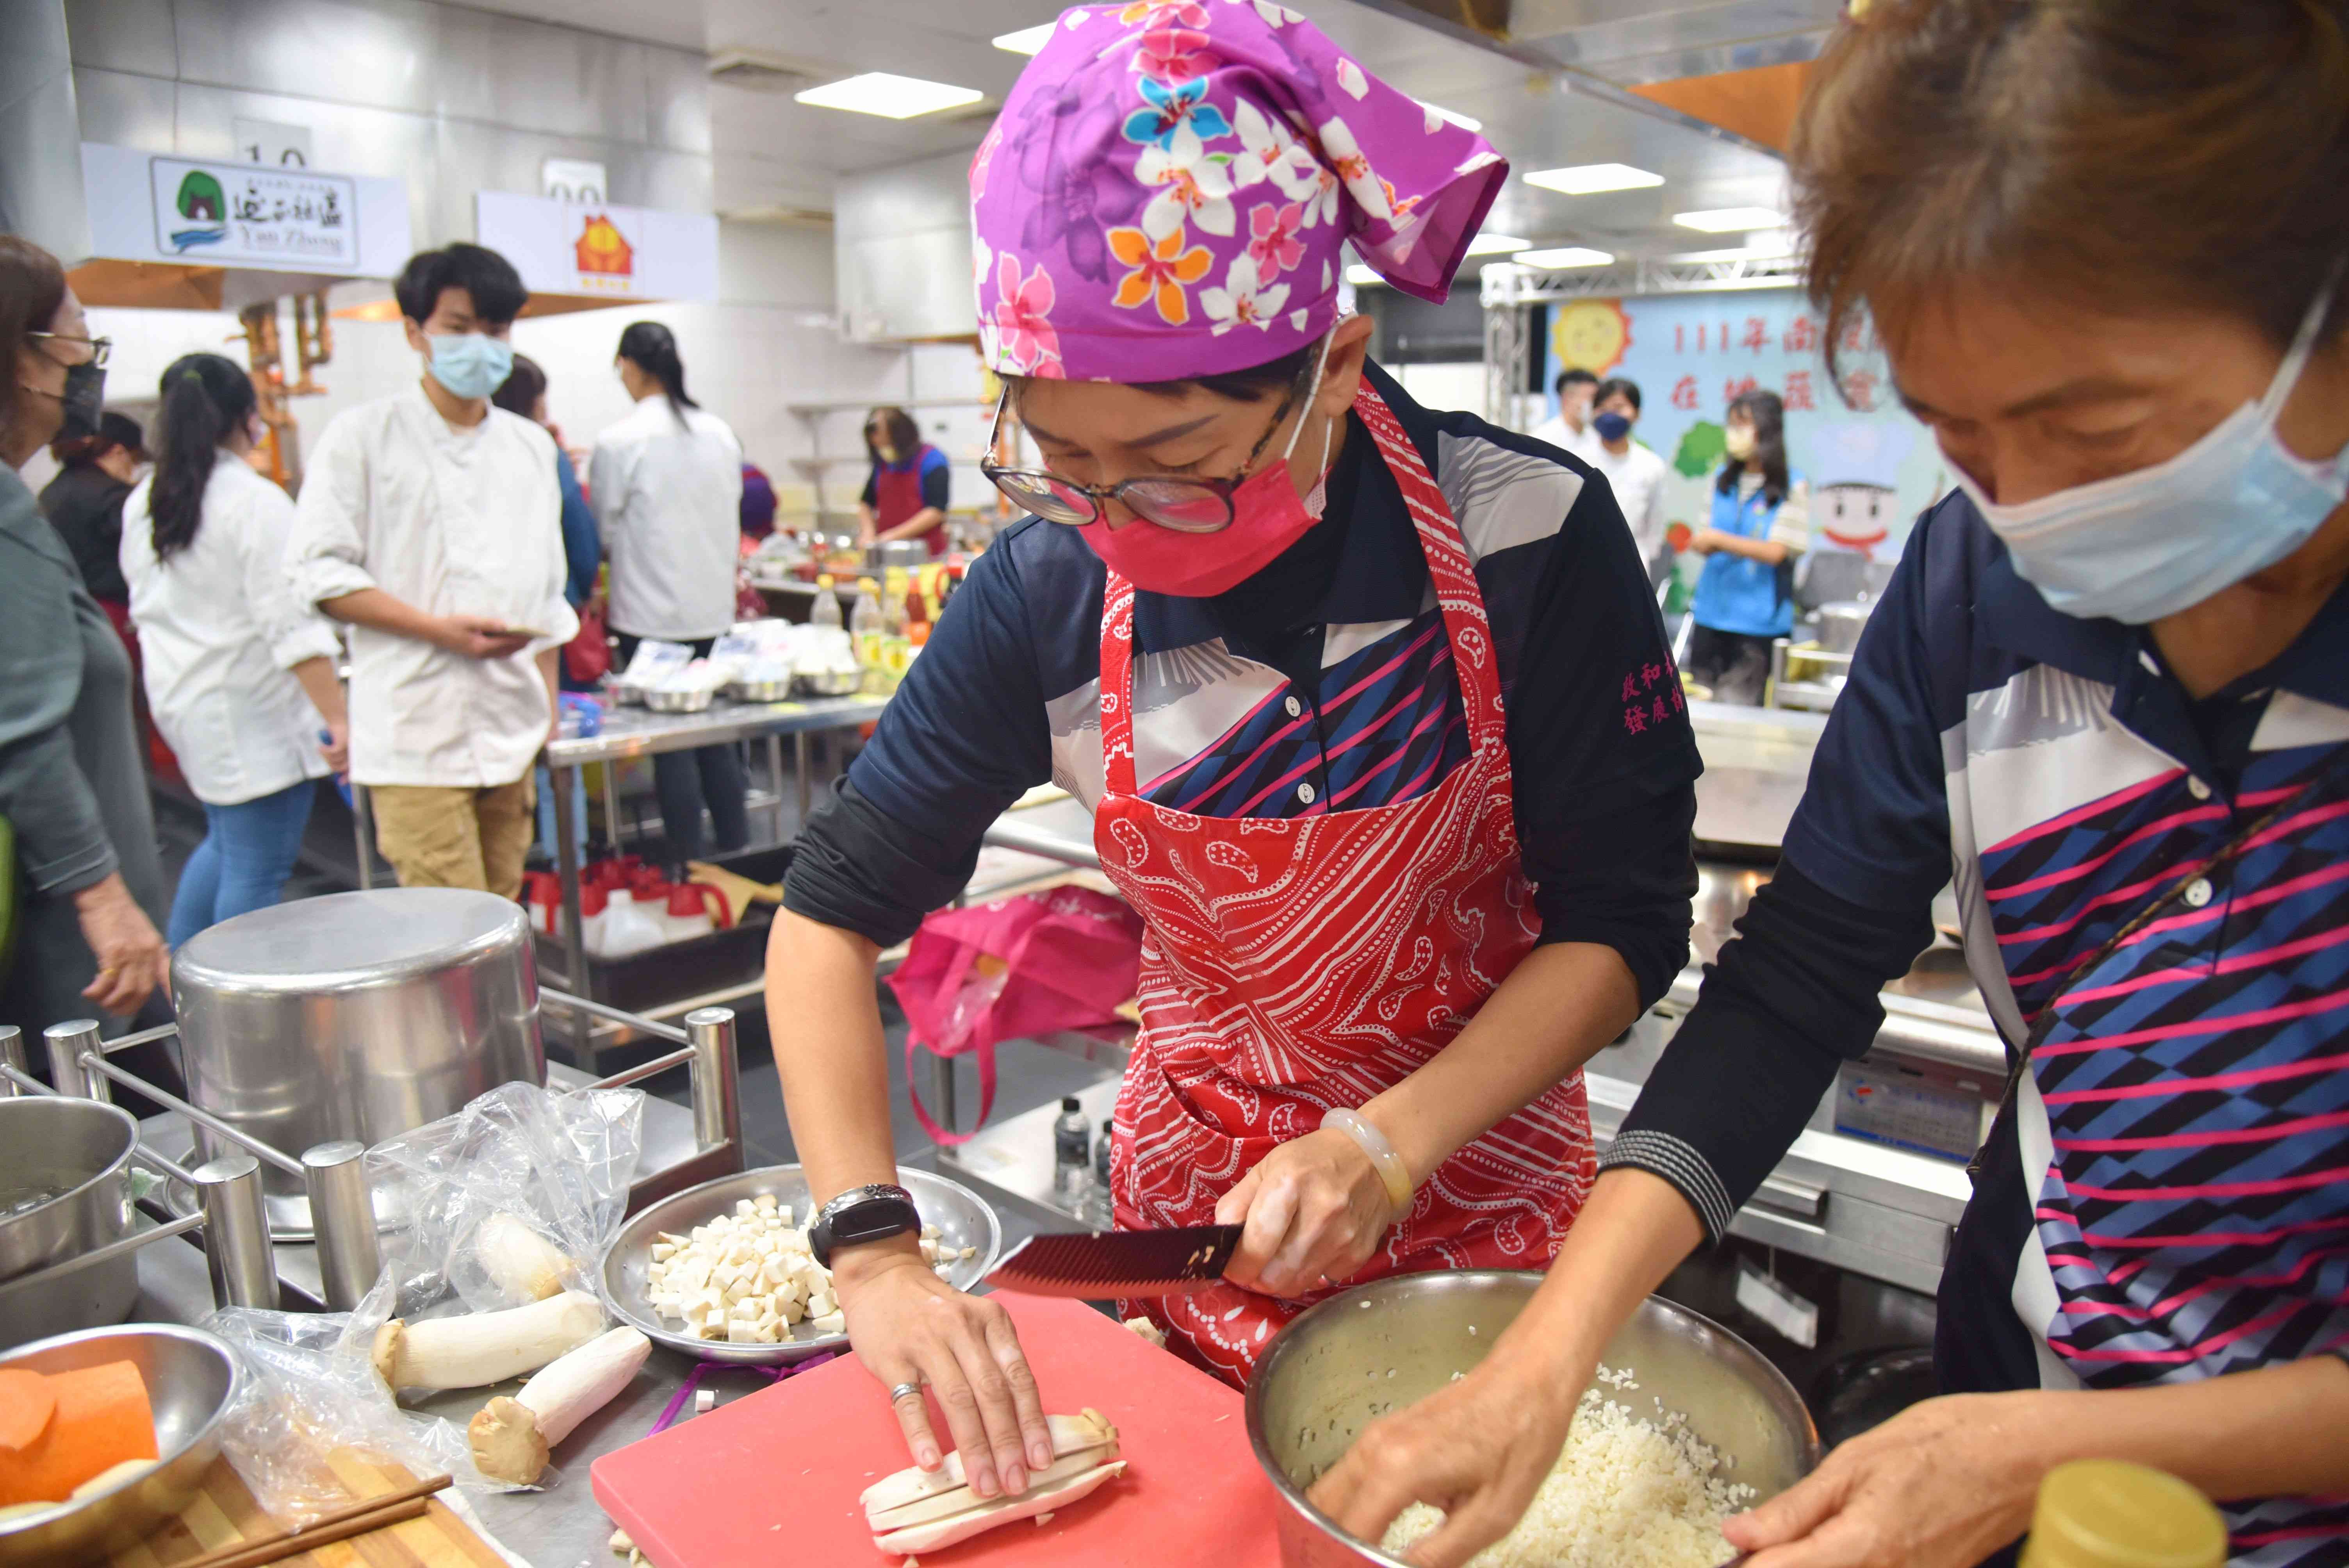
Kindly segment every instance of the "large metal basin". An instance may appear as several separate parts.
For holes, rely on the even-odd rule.
[[[522,906],[489,893],[452,889],[389,889],[318,896],[247,913],[212,926],[180,947],[172,959],[173,991],[191,1101],[290,1156],[335,1139],[371,1144],[453,1113],[482,1092],[511,1080],[543,1084],[545,1068],[532,943]],[[308,1236],[309,1211],[299,1180],[264,1162],[263,1171],[273,1233],[284,1240]]]
[[[1278,1526],[1283,1568],[1409,1568],[1403,1562],[1352,1539],[1306,1501],[1306,1491],[1378,1415],[1416,1402],[1479,1362],[1531,1297],[1544,1276],[1531,1272],[1457,1271],[1393,1276],[1330,1298],[1297,1318],[1272,1344],[1248,1384],[1245,1413],[1255,1454],[1279,1497]],[[1818,1459],[1817,1435],[1801,1398],[1781,1373],[1742,1338],[1697,1314],[1651,1295],[1606,1346],[1602,1365],[1636,1370],[1641,1403],[1651,1395],[1686,1417],[1696,1437],[1723,1455],[1724,1473],[1767,1499],[1808,1473]]]
[[[136,1253],[129,1253],[47,1281],[10,1288],[7,1282],[106,1244],[128,1234],[135,1219],[128,1172],[138,1130],[134,1119],[116,1106],[85,1099],[28,1095],[0,1100],[0,1348],[97,1325],[119,1323],[129,1315],[137,1294]]]
[[[147,1390],[155,1425],[159,1462],[154,1469],[55,1511],[0,1522],[0,1568],[56,1568],[95,1560],[140,1542],[191,1501],[219,1451],[221,1422],[240,1389],[243,1374],[230,1346],[205,1331],[176,1326],[149,1324],[97,1329],[50,1338],[0,1357],[0,1367],[57,1373],[128,1359],[137,1365]]]

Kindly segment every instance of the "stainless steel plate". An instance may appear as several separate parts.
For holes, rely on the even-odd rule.
[[[792,1339],[772,1346],[704,1340],[680,1332],[653,1308],[646,1278],[650,1248],[657,1232],[682,1233],[734,1206],[735,1202],[771,1194],[792,1210],[795,1222],[805,1224],[811,1196],[802,1166],[786,1164],[750,1171],[689,1188],[632,1217],[606,1252],[599,1275],[600,1293],[614,1315],[660,1344],[701,1359],[742,1364],[785,1364],[848,1346],[847,1335],[815,1333],[805,1322],[794,1326]],[[946,1277],[957,1290],[972,1289],[993,1265],[1001,1247],[1001,1226],[992,1208],[970,1190],[942,1177],[910,1170],[900,1172],[899,1181],[912,1194],[923,1222],[941,1228],[940,1247],[975,1247],[974,1256],[956,1263]]]
[[[150,1398],[160,1460],[155,1469],[54,1511],[0,1522],[0,1568],[53,1568],[96,1559],[140,1541],[191,1500],[220,1448],[220,1424],[243,1377],[234,1353],[213,1335],[194,1328],[152,1324],[89,1329],[42,1340],[0,1356],[0,1367],[55,1373],[128,1359],[137,1365]]]

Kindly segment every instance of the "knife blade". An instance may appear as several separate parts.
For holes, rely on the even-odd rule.
[[[1241,1225],[1214,1225],[1141,1231],[1047,1233],[1028,1238],[999,1260],[984,1282],[992,1287],[1020,1293],[1088,1299],[1189,1294],[1216,1284],[1241,1238]]]

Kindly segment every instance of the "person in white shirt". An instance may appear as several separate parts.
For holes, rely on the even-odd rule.
[[[486,248],[460,242],[410,258],[395,286],[410,346],[427,358],[419,387],[344,411],[329,424],[309,461],[287,559],[300,596],[351,627],[350,777],[369,789],[378,847],[405,885],[470,887],[517,897],[532,828],[531,772],[554,723],[555,658],[579,624],[567,601],[554,442],[541,427],[489,403],[512,367],[508,334],[528,294],[510,263]]]
[[[1599,444],[1588,425],[1599,379],[1591,371],[1578,367],[1563,370],[1553,384],[1558,403],[1558,413],[1537,426],[1530,433],[1534,438],[1588,462]]]
[[[685,373],[672,333],[657,322],[629,325],[620,337],[615,366],[636,407],[596,438],[590,470],[590,499],[610,568],[610,622],[624,668],[644,639],[687,645],[700,658],[734,622],[742,458],[740,442],[725,422],[699,407],[686,392]],[[702,819],[706,808],[719,851],[740,850],[749,842],[745,777],[737,748],[726,744],[655,757],[656,785],[672,861],[702,859],[709,851]]]
[[[334,665],[340,647],[332,624],[295,595],[282,565],[295,503],[247,460],[258,438],[256,396],[247,372],[222,356],[199,352],[172,362],[160,380],[156,470],[126,499],[118,559],[143,653],[143,678],[152,717],[204,810],[208,831],[181,871],[165,936],[174,948],[216,922],[276,903],[295,863],[320,778],[345,764],[346,704]]]
[[[1640,386],[1629,378],[1614,377],[1599,384],[1593,397],[1590,425],[1594,441],[1585,459],[1609,480],[1644,566],[1653,573],[1665,546],[1664,500],[1665,462],[1658,453],[1633,439],[1632,432],[1642,409]]]

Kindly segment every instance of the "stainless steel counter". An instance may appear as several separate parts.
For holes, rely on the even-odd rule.
[[[857,727],[879,718],[887,697],[862,696],[753,704],[719,698],[699,714],[666,714],[630,705],[606,708],[598,736],[559,739],[545,748],[555,820],[556,872],[562,885],[558,940],[563,954],[562,984],[589,1000],[603,1001],[586,949],[581,904],[579,839],[570,776],[583,766],[762,738],[774,801],[774,838],[782,841],[781,741],[786,735],[793,740],[798,821],[804,823],[812,806],[809,737],[819,732]],[[568,1017],[567,1043],[592,1071],[603,1039],[593,1019]],[[756,979],[708,994],[668,999],[685,1006],[739,1005],[760,995]],[[604,774],[606,821],[617,822],[612,769]]]
[[[625,1561],[607,1551],[612,1523],[594,1500],[588,1473],[594,1460],[643,1439],[697,1365],[684,1355],[656,1346],[646,1366],[627,1389],[582,1424],[554,1456],[563,1477],[553,1490],[488,1494],[471,1499],[479,1517],[505,1550],[537,1568],[616,1568]],[[149,1246],[139,1253],[140,1297],[132,1313],[135,1321],[201,1322],[213,1308],[203,1257],[197,1248],[166,1242]],[[514,1393],[520,1381],[486,1388],[447,1391],[413,1408],[462,1425],[492,1396]],[[689,1147],[690,1119],[683,1109],[657,1099],[647,1103],[647,1158],[676,1138],[679,1121]],[[750,1369],[718,1367],[704,1375],[701,1386],[714,1389],[720,1403],[769,1387],[771,1380]],[[1007,1249],[1030,1237],[1048,1216],[1015,1204],[998,1204]],[[916,1158],[904,1163],[925,1167],[930,1162]],[[811,1432],[808,1440],[821,1443],[823,1435]]]

